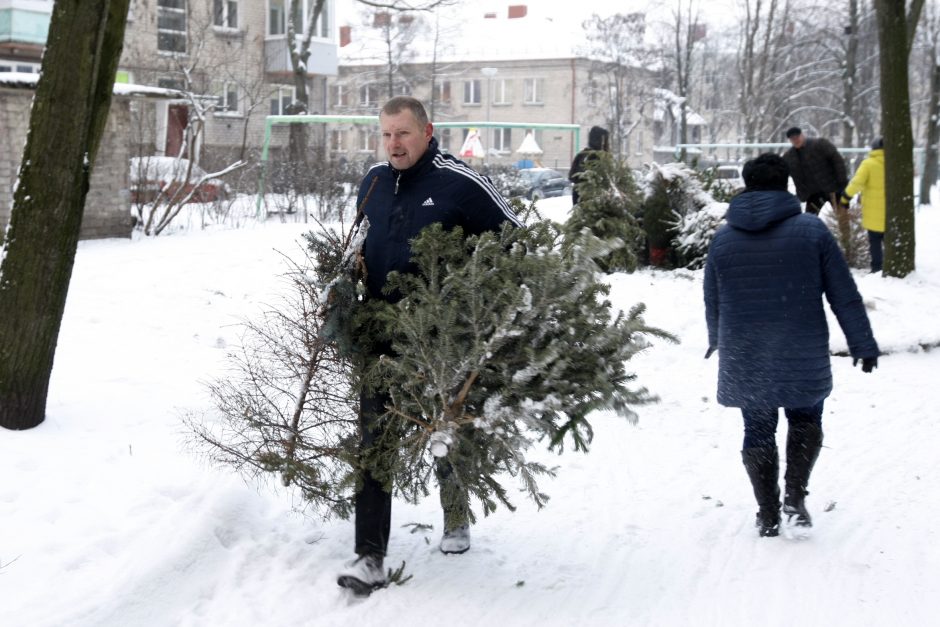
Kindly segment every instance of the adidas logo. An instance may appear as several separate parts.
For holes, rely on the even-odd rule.
[[[422,206],[434,206],[435,204],[430,196],[422,203]]]

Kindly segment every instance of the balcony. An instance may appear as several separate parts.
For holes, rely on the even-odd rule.
[[[321,41],[313,40],[310,45],[310,55],[307,66],[307,76],[323,75],[336,76],[338,63],[337,56],[337,47],[335,41]],[[265,42],[265,72],[272,74],[292,73],[292,68],[287,41],[287,37],[268,38]]]

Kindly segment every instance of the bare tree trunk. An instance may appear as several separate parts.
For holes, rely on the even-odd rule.
[[[940,158],[938,146],[940,142],[940,59],[936,58],[940,52],[936,42],[932,46],[931,55],[932,63],[930,85],[930,94],[927,119],[925,155],[924,169],[922,173],[919,197],[919,204],[924,205],[931,204],[930,191],[937,181],[940,164]]]
[[[0,426],[10,429],[29,429],[44,421],[49,382],[68,290],[91,172],[108,115],[114,80],[122,49],[129,0],[58,0],[54,3],[43,62],[30,119],[29,133],[20,170],[0,272]]]
[[[910,108],[908,60],[914,30],[904,0],[875,0],[879,30],[881,99],[882,103],[882,127],[884,135],[885,163],[886,221],[884,272],[885,276],[904,277],[915,269],[915,222],[913,188],[914,171],[913,156],[913,138]]]
[[[846,48],[845,64],[843,76],[843,119],[842,142],[845,147],[853,147],[855,128],[855,99],[857,76],[859,37],[859,15],[858,0],[849,0],[848,33]]]

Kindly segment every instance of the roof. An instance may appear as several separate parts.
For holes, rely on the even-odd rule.
[[[131,98],[182,99],[187,97],[184,91],[126,83],[115,83],[112,92],[115,96],[121,96]],[[0,72],[0,88],[21,89],[35,89],[40,75],[35,73]]]
[[[658,88],[654,90],[656,98],[653,117],[655,121],[662,121],[668,109],[673,119],[678,120],[681,116],[681,107],[684,99],[669,90]],[[687,110],[687,117],[686,122],[687,126],[703,126],[707,125],[707,121],[699,114],[690,109]]]
[[[436,58],[437,63],[503,61],[585,58],[578,48],[584,43],[585,35],[580,23],[570,23],[547,14],[540,14],[530,5],[527,16],[511,19],[501,12],[494,18],[485,18],[480,14],[442,28]],[[387,47],[382,35],[383,29],[366,25],[353,25],[351,32],[351,43],[339,49],[339,65],[383,65],[387,63]],[[434,34],[433,23],[419,23],[420,18],[415,18],[412,28],[421,29],[407,46],[408,52],[404,63],[430,63],[434,58]]]

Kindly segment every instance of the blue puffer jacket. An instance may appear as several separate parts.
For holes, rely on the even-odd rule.
[[[709,345],[718,348],[719,360],[718,400],[724,406],[747,408],[772,407],[800,408],[813,406],[828,396],[833,386],[829,357],[829,334],[822,299],[824,293],[846,337],[853,358],[876,357],[879,353],[860,294],[835,240],[818,216],[802,213],[799,199],[785,191],[749,191],[735,197],[729,207],[726,224],[717,232],[711,244],[706,262],[704,288]]]
[[[357,206],[362,208],[370,224],[364,247],[368,291],[372,297],[390,299],[382,291],[390,271],[414,272],[410,242],[425,227],[433,223],[441,223],[447,230],[460,225],[467,235],[499,230],[501,224],[508,220],[520,224],[509,205],[488,179],[457,159],[439,152],[436,138],[431,138],[427,152],[410,169],[398,171],[387,162],[376,163],[368,172],[360,185]]]

